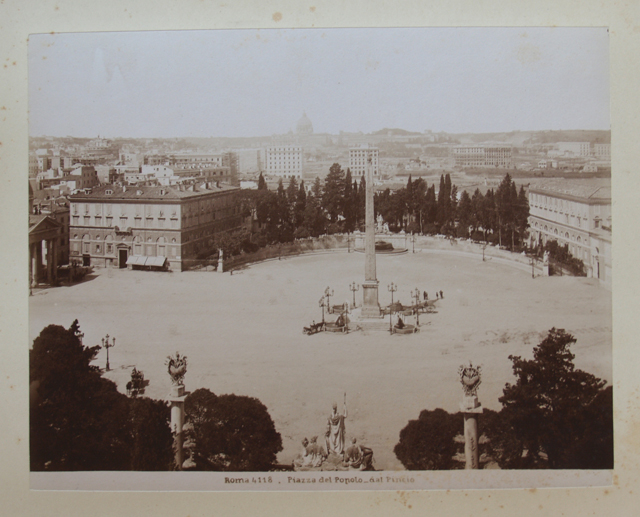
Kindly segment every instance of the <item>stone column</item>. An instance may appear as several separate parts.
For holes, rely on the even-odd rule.
[[[224,268],[223,251],[222,249],[219,249],[219,256],[217,270],[218,273],[222,273],[224,272]]]
[[[57,238],[50,241],[51,247],[51,253],[52,281],[52,285],[57,285],[57,277],[58,247],[57,249],[58,242]]]
[[[171,419],[170,425],[174,438],[174,444],[175,462],[177,470],[182,470],[182,466],[184,461],[183,446],[183,442],[184,408],[184,402],[186,397],[184,385],[173,386],[169,399]]]
[[[469,366],[461,365],[458,372],[463,389],[463,399],[460,405],[460,409],[464,416],[465,459],[465,469],[479,469],[479,458],[478,425],[477,421],[478,415],[482,413],[483,409],[478,400],[477,393],[479,387],[481,383],[481,366],[474,367],[470,362]]]
[[[30,276],[30,283],[31,287],[35,287],[37,284],[37,243],[35,243],[30,246],[30,263],[31,267]]]
[[[465,458],[465,469],[479,469],[479,459],[478,426],[477,417],[484,411],[478,400],[477,396],[465,396],[460,407],[464,417]]]
[[[363,306],[361,312],[362,317],[367,318],[380,317],[380,308],[378,298],[378,281],[376,275],[375,234],[374,197],[373,172],[372,159],[369,154],[366,172],[366,200],[365,223],[366,227],[365,236],[365,280],[363,284]]]

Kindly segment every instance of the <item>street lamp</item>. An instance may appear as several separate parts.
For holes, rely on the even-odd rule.
[[[420,292],[418,288],[416,286],[415,290],[411,291],[411,295],[416,301],[416,309],[415,307],[416,313],[416,325],[419,325],[419,310],[420,296]]]
[[[391,304],[389,308],[390,318],[390,326],[389,328],[391,334],[392,332],[392,317],[393,297],[393,293],[398,290],[397,289],[397,285],[395,285],[392,281],[392,283],[388,285],[388,291],[391,292]]]
[[[325,295],[327,299],[326,306],[327,306],[327,310],[330,311],[330,297],[334,295],[334,290],[329,288],[328,286],[325,290],[324,295]]]
[[[102,345],[105,349],[106,348],[107,353],[106,368],[105,372],[110,370],[109,357],[109,348],[115,347],[115,343],[116,339],[114,336],[112,339],[112,343],[109,343],[109,337],[111,337],[107,334],[104,339],[103,337],[102,340]]]
[[[324,312],[325,302],[325,298],[326,297],[322,296],[319,301],[319,307],[323,308],[322,309],[322,323],[324,323]]]
[[[353,292],[353,308],[356,308],[355,292],[359,290],[359,284],[356,284],[355,280],[354,282],[353,282],[349,285],[349,289]]]

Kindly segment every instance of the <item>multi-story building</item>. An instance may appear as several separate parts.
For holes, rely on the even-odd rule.
[[[607,144],[596,143],[594,146],[594,154],[597,158],[610,160],[611,156],[611,144],[607,143]]]
[[[459,167],[488,167],[503,168],[512,166],[512,148],[508,146],[499,146],[477,145],[475,146],[458,146],[451,148],[452,155],[455,160],[455,165]]]
[[[573,156],[589,156],[591,153],[591,147],[590,142],[558,142],[557,144],[559,153],[561,154]]]
[[[261,149],[235,149],[234,151],[238,158],[238,172],[243,174],[252,173],[257,173],[262,170]]]
[[[379,177],[379,148],[365,144],[364,144],[357,147],[350,148],[349,153],[349,167],[352,177],[363,177],[366,173],[369,156],[371,159],[371,164],[373,168],[373,177]]]
[[[81,193],[71,196],[70,253],[71,259],[82,260],[84,265],[124,268],[135,265],[163,266],[167,261],[172,269],[182,270],[189,266],[189,261],[215,253],[215,238],[218,234],[237,229],[243,224],[238,197],[239,188],[211,182],[188,187],[156,186],[150,187],[104,186],[94,189],[89,193]]]
[[[78,190],[92,188],[100,183],[95,167],[91,166],[80,165],[71,170],[55,169],[50,169],[38,174],[37,178],[39,189],[44,189],[56,185],[68,185],[71,190]]]
[[[29,152],[29,177],[34,177],[40,172],[39,165],[38,157],[33,152]]]
[[[181,177],[194,177],[210,179],[227,183],[235,183],[237,175],[237,156],[231,152],[225,152],[223,153],[186,153],[174,154],[169,156],[169,165],[173,170],[175,175]]]
[[[529,194],[530,215],[529,219],[531,244],[555,240],[562,245],[568,245],[571,254],[585,263],[589,274],[599,279],[607,285],[611,286],[611,188],[608,180],[587,180],[563,181],[551,181],[530,187]]]
[[[265,150],[265,168],[264,170],[267,175],[279,176],[285,178],[289,178],[293,177],[298,178],[302,178],[303,162],[303,150],[301,146],[285,145],[268,146]]]
[[[54,199],[41,202],[38,206],[38,214],[44,215],[48,216],[60,225],[60,231],[59,240],[56,246],[56,259],[57,265],[64,265],[69,263],[69,239],[70,217],[70,209],[64,202],[60,203]]]

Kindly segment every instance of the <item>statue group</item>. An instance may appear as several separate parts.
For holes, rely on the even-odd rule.
[[[373,470],[373,450],[357,444],[357,438],[353,438],[350,447],[345,447],[345,421],[347,417],[346,395],[342,414],[338,412],[337,402],[333,404],[331,413],[327,419],[327,423],[325,435],[325,449],[317,443],[317,436],[312,437],[310,441],[305,437],[302,441],[302,451],[293,462],[294,470],[346,470],[350,469],[367,470]]]

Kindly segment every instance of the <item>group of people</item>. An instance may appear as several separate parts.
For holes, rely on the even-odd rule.
[[[305,437],[302,442],[303,448],[301,453],[293,462],[294,468],[320,467],[325,460],[330,457],[340,459],[343,467],[365,470],[372,470],[373,456],[373,451],[369,448],[359,445],[356,438],[352,438],[352,444],[345,449],[345,421],[347,417],[346,397],[342,415],[337,410],[337,403],[333,403],[332,412],[327,420],[327,427],[325,435],[326,450],[317,443],[317,436],[312,437],[310,441]]]
[[[436,291],[436,299],[442,299],[444,298],[442,289],[441,291]],[[427,301],[429,299],[428,294],[425,290],[423,293],[424,299],[424,301]]]

